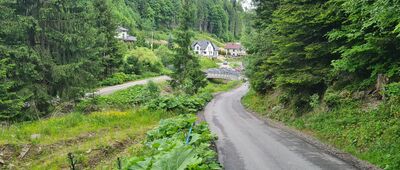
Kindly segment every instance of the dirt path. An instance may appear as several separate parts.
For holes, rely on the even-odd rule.
[[[105,95],[111,94],[117,91],[129,88],[130,87],[138,85],[142,85],[146,84],[150,81],[156,82],[161,82],[166,81],[171,79],[167,76],[158,76],[160,77],[155,77],[142,80],[134,81],[126,83],[119,85],[104,87],[99,89],[94,93],[94,95]],[[85,95],[88,96],[93,95],[93,94],[90,93]]]

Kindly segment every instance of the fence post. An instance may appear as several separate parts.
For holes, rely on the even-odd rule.
[[[72,170],[76,170],[75,164],[76,162],[74,159],[74,157],[72,153],[68,153],[68,158],[70,162],[70,169]]]
[[[117,160],[118,170],[122,170],[122,163],[120,157],[118,157]]]
[[[190,137],[192,132],[193,126],[196,124],[194,123],[193,123],[190,128],[189,131],[189,132],[186,139],[186,145],[188,145],[190,141]]]

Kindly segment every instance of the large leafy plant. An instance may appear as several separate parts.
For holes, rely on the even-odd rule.
[[[204,123],[192,126],[196,120],[196,115],[189,115],[181,115],[177,117],[161,121],[159,127],[152,130],[147,133],[147,138],[145,143],[146,147],[146,150],[142,157],[134,157],[128,160],[127,167],[124,169],[146,170],[150,169],[155,170],[174,170],[197,169],[221,169],[221,167],[216,159],[217,155],[215,151],[211,149],[211,142],[216,139],[216,136],[211,134],[206,124]],[[185,140],[188,135],[188,132],[191,126],[193,130],[188,141]]]

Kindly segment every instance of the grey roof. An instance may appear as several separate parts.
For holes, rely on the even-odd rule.
[[[125,32],[129,31],[129,29],[119,26],[117,29],[118,32]]]
[[[215,51],[218,51],[219,49],[220,48],[213,43],[207,40],[202,40],[198,41],[195,41],[192,45],[193,50],[196,44],[200,45],[200,49],[203,50],[205,50],[208,46],[210,44],[214,47]]]
[[[123,40],[128,41],[137,41],[137,38],[133,36],[128,36]]]

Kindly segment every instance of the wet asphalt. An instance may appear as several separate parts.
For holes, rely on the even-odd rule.
[[[321,169],[326,170],[341,170],[356,169],[356,168],[335,157],[330,155],[290,133],[278,128],[276,128],[259,119],[247,111],[241,104],[240,99],[248,92],[248,85],[246,84],[235,90],[217,95],[207,106],[204,112],[205,118],[210,125],[211,130],[218,135],[217,147],[220,161],[224,166],[226,170],[317,170]]]

